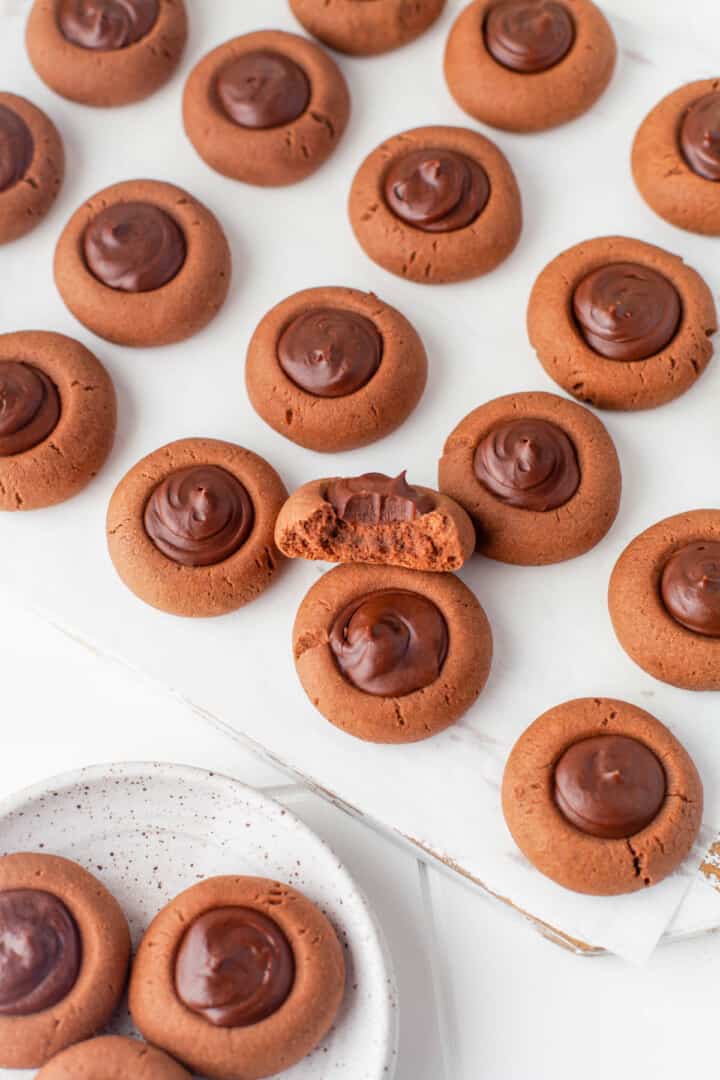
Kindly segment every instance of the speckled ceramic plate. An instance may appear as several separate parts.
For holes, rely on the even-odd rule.
[[[302,1062],[282,1075],[289,1080],[387,1080],[394,1074],[397,1042],[397,1009],[395,980],[380,929],[358,888],[329,848],[288,810],[261,793],[227,777],[183,766],[144,763],[96,766],[51,779],[0,802],[0,852],[43,851],[72,858],[100,878],[125,908],[135,945],[159,908],[189,885],[208,876],[230,873],[258,875],[279,879],[301,890],[328,915],[345,946],[348,971],[346,994],[340,1017],[324,1043]],[[124,1005],[111,1025],[114,1032],[133,1033],[132,1024]],[[26,1073],[0,1069],[2,1078],[25,1077]]]

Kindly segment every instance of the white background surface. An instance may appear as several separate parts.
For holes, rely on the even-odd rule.
[[[547,943],[510,914],[411,858],[314,796],[284,790],[294,809],[334,846],[369,895],[386,930],[398,967],[402,1008],[400,1080],[532,1080],[647,1075],[659,1078],[698,1075],[713,1064],[706,1054],[717,1011],[713,965],[720,943],[714,937],[661,949],[642,970],[608,959],[581,960]],[[164,694],[101,659],[44,624],[9,597],[3,596],[0,629],[3,681],[3,745],[0,760],[0,793],[51,774],[95,761],[150,758],[167,759],[223,770],[259,786],[287,785],[285,778],[240,750]],[[713,1],[690,0],[682,6],[663,0],[616,0],[605,7],[635,19],[646,17],[670,36],[676,27],[697,35],[698,49],[706,54],[720,39],[720,15]]]
[[[471,559],[460,575],[482,602],[493,628],[495,655],[490,680],[478,701],[446,733],[412,746],[378,746],[351,739],[324,720],[302,692],[287,644],[299,600],[325,567],[297,559],[251,607],[217,620],[178,619],[147,607],[122,586],[111,567],[104,537],[104,517],[112,488],[142,455],[175,437],[203,434],[237,441],[268,458],[291,489],[311,476],[408,469],[412,482],[433,484],[443,438],[472,404],[518,390],[555,389],[529,347],[523,316],[532,281],[551,256],[588,236],[620,232],[676,249],[717,289],[720,277],[712,240],[679,234],[652,214],[634,189],[628,166],[629,143],[643,115],[671,87],[714,70],[711,61],[694,56],[688,33],[674,40],[628,17],[616,22],[621,58],[611,86],[587,116],[540,136],[492,134],[513,164],[523,195],[525,226],[516,253],[490,276],[445,288],[424,289],[375,267],[353,239],[346,211],[346,191],[359,162],[381,138],[421,123],[468,123],[445,87],[440,61],[446,34],[465,0],[449,0],[440,20],[412,46],[378,58],[341,58],[353,100],[352,124],[328,163],[305,183],[274,190],[235,184],[208,169],[182,135],[179,112],[181,84],[198,56],[234,34],[267,24],[297,30],[286,0],[243,0],[242,5],[192,0],[188,49],[174,78],[148,101],[120,110],[86,109],[59,99],[40,84],[22,48],[24,1],[0,42],[0,64],[8,81],[56,117],[68,147],[68,175],[57,204],[44,222],[18,245],[0,252],[0,324],[9,328],[49,327],[80,337],[106,364],[119,390],[119,427],[113,454],[95,481],[72,501],[35,515],[5,515],[0,536],[0,582],[18,580],[24,594],[104,649],[117,653],[271,750],[280,759],[360,810],[453,862],[497,894],[577,939],[635,958],[653,948],[691,879],[678,875],[639,896],[598,900],[558,889],[518,855],[502,817],[498,795],[504,763],[514,740],[539,712],[571,696],[614,696],[645,705],[666,722],[696,758],[705,784],[705,824],[720,829],[720,787],[709,764],[720,752],[712,697],[696,695],[689,710],[685,693],[656,683],[629,661],[612,635],[605,596],[610,569],[625,544],[652,521],[705,502],[716,483],[720,430],[708,402],[720,395],[720,365],[712,365],[700,383],[670,408],[603,417],[623,460],[624,498],[609,538],[579,560],[541,568],[512,567],[484,559]],[[428,388],[420,405],[398,431],[361,451],[323,456],[297,447],[271,430],[251,408],[243,386],[243,355],[259,316],[297,288],[330,282],[372,289],[412,319],[431,356]],[[81,328],[65,308],[52,281],[50,253],[62,224],[84,196],[117,179],[150,175],[177,181],[214,209],[228,234],[235,264],[227,305],[202,333],[177,346],[135,351],[112,346]]]

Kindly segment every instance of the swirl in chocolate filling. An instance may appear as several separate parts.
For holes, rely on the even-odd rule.
[[[171,560],[184,566],[199,567],[217,564],[232,556],[245,542],[250,534],[254,520],[253,506],[247,491],[238,479],[224,468],[213,465],[199,465],[180,469],[170,474],[156,487],[147,503],[144,514],[145,530],[156,547]]]
[[[76,982],[81,964],[81,943],[77,925],[64,903],[54,895],[44,891],[29,889],[14,889],[0,892],[0,1016],[29,1016],[51,1008],[66,997]]]
[[[385,199],[391,211],[404,222],[423,231],[444,233],[464,228],[472,224],[486,207],[490,194],[490,182],[483,167],[464,154],[453,150],[430,148],[410,152],[391,163],[385,176],[384,185]]]
[[[60,0],[57,9],[58,24],[63,35],[68,41],[85,49],[101,51],[115,51],[132,45],[148,34],[155,24],[159,13],[158,0]]]
[[[293,952],[282,930],[272,919],[254,909],[232,906],[209,910],[197,918],[185,933],[178,951],[175,968],[175,983],[178,996],[187,1007],[215,1026],[234,1028],[254,1025],[276,1012],[287,998],[293,986],[295,971]]]
[[[281,53],[269,50],[258,50],[242,54],[225,65],[217,76],[216,91],[224,112],[239,126],[256,129],[268,129],[292,123],[306,110],[310,99],[310,84],[304,71],[297,63]]]
[[[83,239],[84,254],[88,268],[99,281],[113,289],[133,293],[153,291],[168,283],[178,274],[186,259],[186,245],[183,233],[171,216],[158,207],[148,203],[132,202],[113,205],[101,211],[86,228]]]
[[[576,451],[570,439],[562,429],[547,420],[529,418],[506,422],[491,430],[479,444],[475,452],[474,467],[477,478],[487,489],[505,503],[527,510],[542,512],[556,509],[569,501],[578,489],[581,477]]]
[[[579,329],[589,346],[603,357],[619,361],[633,361],[646,359],[662,351],[674,337],[681,319],[681,302],[677,290],[669,280],[652,268],[634,263],[612,263],[591,272],[578,284],[573,297],[573,309]]]
[[[349,682],[361,691],[377,696],[398,697],[413,693],[437,681],[446,659],[449,641],[448,629],[443,615],[434,603],[418,593],[405,590],[383,590],[355,599],[336,616],[330,631],[329,644],[340,671]]]
[[[312,308],[291,320],[278,341],[278,362],[288,378],[303,390],[314,396],[326,398],[342,397],[356,392],[370,380],[380,366],[383,348],[382,339],[374,323],[364,316],[349,310],[337,308]]]
[[[567,8],[554,0],[504,0],[491,8],[485,22],[485,39],[487,47],[494,59],[510,70],[521,73],[538,73],[549,69],[561,61],[572,47],[575,37],[574,22]]]
[[[57,425],[60,414],[60,399],[56,387],[40,369],[21,361],[0,361],[0,456],[10,456],[22,453],[40,444],[50,435]]]
[[[685,159],[693,172],[704,179],[715,182],[720,181],[720,91],[714,91],[703,96],[691,105],[682,122],[680,132],[680,142]]]
[[[22,118],[10,108],[0,105],[0,193],[9,189],[23,179],[29,168],[34,155],[34,142],[30,129]]]

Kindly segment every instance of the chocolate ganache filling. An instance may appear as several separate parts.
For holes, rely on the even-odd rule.
[[[476,162],[464,154],[453,150],[432,148],[414,151],[400,157],[390,164],[384,180],[385,199],[391,211],[404,222],[423,231],[444,233],[464,228],[472,224],[484,209],[490,196],[490,182],[484,169]]]
[[[544,512],[556,509],[569,501],[577,491],[581,477],[575,447],[564,431],[553,423],[544,420],[528,418],[504,423],[491,430],[479,444],[475,452],[474,467],[477,478],[490,492],[509,505],[532,511]]]
[[[184,566],[197,567],[217,564],[232,556],[244,544],[251,532],[254,520],[253,506],[247,491],[238,479],[225,469],[214,465],[203,465],[184,468],[171,473],[154,490],[147,503],[144,514],[145,530],[156,547],[171,560]]]
[[[709,181],[720,182],[720,91],[714,91],[705,95],[691,105],[682,122],[680,133],[680,142],[685,159],[692,170],[699,176]]]
[[[294,983],[295,965],[292,949],[279,925],[259,911],[241,907],[223,907],[207,911],[193,922],[181,941],[175,965],[175,983],[178,996],[187,1007],[215,1026],[233,1028],[254,1025],[276,1012],[288,997]]]
[[[223,109],[229,118],[240,126],[255,129],[268,129],[291,123],[304,113],[310,101],[310,85],[304,70],[287,56],[275,51],[259,50],[244,53],[221,68],[216,81],[216,91]]]
[[[382,339],[374,323],[364,316],[345,309],[333,308],[312,308],[291,321],[282,334],[278,343],[278,361],[286,376],[301,389],[314,396],[326,398],[342,397],[356,392],[370,380],[380,366],[383,349]]]
[[[405,470],[394,478],[378,473],[369,473],[358,477],[334,480],[328,485],[327,498],[341,520],[355,524],[376,525],[397,522],[409,522],[434,510],[435,503],[432,497],[407,484]]]
[[[349,682],[360,690],[376,696],[398,697],[413,693],[436,681],[447,657],[449,634],[444,617],[434,603],[418,593],[405,590],[382,590],[351,601],[336,617],[330,630],[329,644],[341,673]]]
[[[34,142],[30,129],[22,118],[10,108],[0,105],[0,193],[9,189],[23,179],[29,168],[34,155]]]
[[[155,24],[159,13],[158,0],[60,0],[57,7],[57,19],[62,34],[68,41],[85,49],[101,51],[115,51],[134,44],[147,35]]]
[[[649,267],[634,263],[614,263],[600,268],[587,275],[576,288],[573,298],[574,315],[581,333],[592,349],[606,358],[619,361],[633,361],[646,359],[662,351],[674,337],[681,319],[681,301],[676,289],[667,278]]]
[[[487,47],[493,58],[506,68],[521,73],[537,73],[550,69],[566,56],[575,41],[575,29],[573,19],[564,5],[553,0],[504,0],[491,8],[485,22],[485,39]]]
[[[634,738],[617,735],[604,735],[584,739],[570,746],[558,761],[555,771],[555,802],[568,821],[583,833],[605,839],[618,839],[633,836],[652,822],[662,807],[666,793],[666,777],[661,763],[652,750]]]
[[[66,997],[76,982],[81,962],[81,942],[76,923],[64,903],[54,895],[41,890],[16,889],[0,892],[0,1016],[28,1016],[51,1008]]]
[[[186,257],[186,243],[182,231],[170,215],[158,207],[148,203],[131,202],[113,205],[100,212],[86,228],[83,239],[84,254],[88,268],[99,281],[113,289],[133,293],[153,291],[173,280],[183,265]]]
[[[10,456],[22,453],[43,442],[56,427],[60,414],[60,399],[56,387],[44,373],[34,366],[18,361],[0,361],[0,456]]]
[[[661,591],[664,604],[671,616],[686,629],[709,637],[720,638],[720,541],[702,541],[690,544],[677,551],[666,564],[661,578]]]

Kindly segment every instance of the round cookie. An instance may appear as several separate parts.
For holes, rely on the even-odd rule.
[[[146,1080],[190,1080],[190,1074],[169,1056],[156,1048],[132,1038],[108,1035],[81,1042],[63,1051],[51,1059],[38,1074],[38,1080],[93,1080],[100,1075],[106,1080],[126,1080],[130,1077]]]
[[[434,284],[467,280],[492,271],[510,255],[518,241],[523,223],[520,192],[508,160],[494,144],[476,132],[457,127],[437,126],[418,128],[388,139],[366,158],[353,180],[349,201],[350,220],[358,242],[371,259],[390,272],[417,283]]]
[[[702,823],[703,786],[691,757],[669,730],[652,715],[624,701],[585,697],[562,704],[545,712],[518,738],[507,761],[502,784],[502,805],[506,823],[518,847],[540,872],[567,889],[590,895],[616,895],[634,892],[657,883],[674,871],[689,854]]]
[[[439,465],[439,489],[462,505],[476,524],[477,550],[492,559],[519,565],[546,565],[582,555],[597,544],[611,528],[618,511],[622,485],[620,467],[614,443],[601,421],[585,408],[550,393],[530,392],[502,396],[475,409],[458,424],[446,441]]]
[[[35,0],[26,27],[26,45],[30,60],[40,78],[54,91],[69,100],[92,106],[119,106],[142,100],[152,94],[169,80],[179,63],[185,46],[188,30],[184,0],[39,0]]]
[[[342,948],[333,927],[316,906],[291,886],[260,878],[223,876],[204,880],[179,895],[157,915],[143,937],[134,962],[129,991],[129,1005],[134,1022],[148,1040],[184,1062],[192,1071],[221,1080],[254,1080],[285,1071],[312,1051],[328,1032],[337,1015],[344,994],[345,968]],[[224,962],[224,977],[214,981],[206,960],[210,946],[214,957],[223,954],[223,939],[229,939],[228,956]]]
[[[109,504],[106,523],[110,557],[123,583],[141,599],[152,606],[175,615],[197,617],[221,615],[237,609],[259,596],[271,583],[282,560],[273,540],[276,517],[288,494],[277,472],[259,456],[232,443],[203,438],[188,438],[168,444],[139,461],[118,484]]]
[[[378,55],[406,45],[421,35],[438,19],[445,5],[445,0],[417,0],[410,4],[405,0],[378,0],[362,2],[355,0],[336,0],[331,5],[317,0],[290,0],[290,7],[305,29],[328,46],[340,52],[356,56]]]
[[[402,424],[421,399],[427,380],[427,355],[419,335],[403,315],[374,295],[349,288],[325,287],[299,291],[273,308],[261,321],[250,340],[246,364],[246,386],[254,410],[277,432],[306,448],[322,452],[342,451],[366,445],[385,436]]]
[[[226,299],[231,279],[231,254],[223,230],[212,213],[183,189],[158,181],[138,180],[114,184],[87,200],[70,219],[57,244],[54,263],[55,282],[66,306],[86,327],[107,340],[129,346],[155,346],[183,341],[200,330],[215,317]]]
[[[64,177],[64,149],[60,135],[51,120],[40,110],[25,98],[9,93],[0,93],[0,245],[15,240],[27,234],[45,217],[56,199]]]
[[[472,117],[499,129],[516,132],[543,131],[572,120],[589,110],[607,87],[615,67],[617,48],[613,32],[601,11],[591,0],[474,0],[459,14],[448,37],[444,65],[447,84],[458,105]]]
[[[330,156],[344,132],[350,116],[350,95],[345,79],[334,61],[319,46],[297,35],[281,31],[260,31],[237,37],[212,50],[194,67],[186,83],[183,99],[183,118],[186,134],[200,156],[211,168],[229,178],[265,187],[293,184],[314,173]]]
[[[720,690],[720,556],[716,546],[720,540],[720,511],[708,509],[687,512],[670,517],[649,528],[633,540],[619,557],[611,575],[608,598],[611,619],[619,642],[628,655],[645,671],[661,681],[689,690]],[[675,581],[664,581],[666,568],[675,555],[689,548],[707,546],[711,550],[697,553],[701,558],[683,566],[675,566]],[[681,623],[682,606],[687,613]],[[679,619],[670,613],[673,606]]]
[[[274,532],[278,547],[287,557],[334,562],[404,566],[414,570],[443,572],[460,569],[475,550],[475,529],[467,513],[453,500],[432,489],[408,484],[404,472],[393,478],[375,472],[351,478],[332,477],[307,483],[293,493],[280,511]]]
[[[69,499],[83,489],[102,467],[113,445],[116,423],[116,396],[110,376],[93,354],[77,341],[59,334],[39,331],[24,331],[0,335],[0,510],[31,510],[51,506]]]
[[[455,575],[414,571],[399,567],[353,565],[340,566],[327,573],[309,590],[299,609],[293,629],[293,650],[298,676],[310,700],[327,720],[356,738],[378,743],[408,743],[425,739],[447,728],[472,706],[488,679],[492,657],[492,635],[488,619],[473,593]]]
[[[126,920],[117,902],[99,881],[74,862],[47,854],[17,853],[0,857],[0,951],[5,959],[0,970],[0,1067],[11,1069],[37,1068],[68,1046],[90,1036],[107,1023],[123,992],[130,951],[130,938]],[[18,941],[28,943],[25,952],[12,947]]]
[[[635,137],[631,159],[633,176],[638,190],[651,209],[669,223],[691,232],[713,236],[720,236],[720,79],[705,79],[686,84],[665,97],[644,119]]]
[[[604,237],[580,243],[558,256],[541,272],[532,290],[527,315],[529,339],[549,376],[571,395],[600,409],[633,410],[656,407],[673,400],[690,388],[706,368],[714,351],[710,338],[717,331],[717,316],[712,293],[702,278],[679,257],[650,244],[622,237]],[[669,317],[668,298],[673,311],[678,314],[679,322]]]

